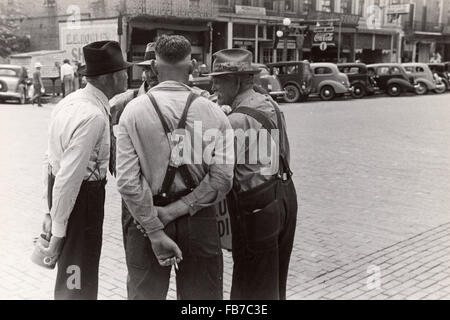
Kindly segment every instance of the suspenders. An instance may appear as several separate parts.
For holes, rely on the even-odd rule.
[[[175,167],[169,162],[165,177],[160,191],[158,195],[153,198],[156,205],[166,205],[177,200],[181,197],[193,191],[197,186],[190,172],[186,165],[182,165],[178,167]],[[166,135],[170,134],[172,132],[169,127],[154,97],[150,91],[146,94],[149,98],[159,117]],[[188,112],[192,104],[199,96],[191,92],[186,103],[186,105],[177,129],[185,129]],[[170,190],[172,186],[177,172],[179,172],[186,186],[187,190],[177,194],[171,193]]]
[[[286,181],[290,179],[293,174],[289,166],[288,162],[284,153],[285,152],[284,129],[281,112],[278,106],[272,101],[270,101],[274,108],[277,116],[277,125],[275,125],[271,119],[263,112],[259,110],[253,108],[245,107],[238,107],[234,113],[239,113],[247,115],[253,118],[260,123],[264,129],[266,129],[270,134],[272,129],[279,129],[280,161],[280,167],[276,178]]]

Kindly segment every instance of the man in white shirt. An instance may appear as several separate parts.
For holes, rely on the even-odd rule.
[[[132,65],[124,61],[119,43],[111,41],[93,42],[83,48],[87,68],[81,72],[87,77],[87,86],[62,100],[55,108],[50,121],[48,149],[44,166],[44,204],[45,208],[44,231],[51,240],[48,248],[37,245],[46,257],[58,257],[58,270],[55,289],[55,300],[93,300],[97,298],[98,288],[98,272],[102,241],[102,230],[104,213],[105,187],[108,167],[113,174],[115,170],[115,141],[111,141],[111,119],[109,101],[112,97],[127,90],[127,69]],[[70,277],[79,280],[70,281]]]
[[[63,83],[65,90],[64,89],[65,94],[64,97],[68,95],[72,92],[74,91],[74,85],[73,87],[74,77],[74,70],[72,66],[70,65],[70,61],[67,59],[65,59],[63,64],[61,67],[61,82]]]

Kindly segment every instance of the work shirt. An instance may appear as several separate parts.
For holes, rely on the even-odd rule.
[[[36,70],[33,74],[33,83],[34,87],[38,87],[39,86],[43,87],[42,77],[41,76],[41,72],[38,70]]]
[[[280,150],[278,142],[279,138],[275,140],[271,135],[267,134],[267,156],[271,159],[261,158],[259,139],[250,139],[250,134],[243,139],[238,139],[239,131],[248,132],[249,128],[257,131],[262,128],[262,124],[253,118],[247,115],[233,112],[243,106],[255,109],[264,112],[273,122],[277,127],[277,116],[272,103],[275,103],[270,96],[257,93],[252,88],[236,96],[232,106],[233,111],[228,117],[236,135],[236,164],[234,176],[234,184],[240,192],[247,191],[273,179],[273,175],[277,173],[277,169],[280,164],[277,155]],[[290,158],[290,148],[286,130],[286,126],[284,116],[282,116],[284,130],[278,134],[284,136],[284,148],[282,150],[289,164]],[[254,157],[257,150],[257,156],[253,163],[250,162],[252,152]],[[275,147],[275,151],[271,148]]]
[[[55,179],[53,190],[51,215],[52,219],[52,235],[59,237],[65,237],[67,226],[70,215],[73,209],[83,180],[92,181],[98,181],[106,178],[109,164],[110,146],[109,114],[110,110],[108,99],[100,90],[88,83],[86,87],[65,98],[55,108],[50,119],[48,147],[44,163],[43,177],[44,181],[43,204],[45,212],[49,213],[47,200],[49,164]]]
[[[65,79],[64,78],[64,76],[70,76],[74,77],[74,71],[73,67],[69,64],[66,63],[61,66],[61,80]]]
[[[153,196],[159,195],[169,162],[171,151],[168,140],[156,111],[146,94],[138,97],[129,103],[122,114],[117,132],[117,181],[119,190],[131,214],[144,229],[149,233],[164,229],[153,203]],[[188,212],[192,215],[204,208],[212,206],[224,199],[232,186],[234,160],[233,131],[227,118],[217,105],[203,97],[199,97],[192,104],[187,117],[186,130],[190,133],[192,150],[201,145],[201,151],[205,156],[200,155],[199,164],[187,164],[188,169],[198,187],[191,193],[181,199],[190,208]],[[149,90],[155,98],[171,131],[177,128],[186,105],[187,98],[191,92],[202,92],[177,82],[167,81]],[[172,187],[171,192],[178,192],[186,190],[186,186],[178,173]],[[203,138],[208,129],[212,139]],[[200,126],[200,130],[194,132],[194,120],[196,127]],[[205,159],[210,159],[209,165]]]

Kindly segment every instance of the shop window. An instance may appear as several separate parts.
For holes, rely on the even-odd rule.
[[[250,0],[241,0],[236,2],[240,2],[241,5],[246,6],[250,6],[252,5],[252,1]]]
[[[274,1],[270,0],[264,0],[264,8],[265,8],[270,11],[273,11],[274,9]]]
[[[267,39],[273,39],[274,37],[274,27],[272,26],[267,26],[267,30],[266,35],[267,35]]]
[[[271,48],[264,48],[263,55],[263,63],[265,64],[273,62],[273,49]]]
[[[262,26],[258,26],[258,38],[264,39],[264,27]]]
[[[255,37],[255,25],[239,24],[234,24],[233,31],[233,37],[237,38],[241,38],[254,39]]]
[[[218,2],[219,6],[228,7],[229,5],[229,0],[218,0]]]

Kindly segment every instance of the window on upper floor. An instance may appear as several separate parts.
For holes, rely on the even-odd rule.
[[[293,0],[285,0],[285,11],[290,12],[294,11],[294,4]]]
[[[358,15],[360,16],[364,16],[365,8],[365,0],[359,0],[358,5]]]
[[[190,0],[189,2],[189,6],[192,8],[199,8],[200,6],[200,0]]]
[[[252,1],[250,0],[240,0],[241,5],[246,6],[252,6]],[[239,2],[238,0],[237,2]]]
[[[220,6],[228,7],[229,5],[229,0],[218,0],[219,7]]]
[[[269,10],[273,11],[274,9],[274,1],[272,0],[264,0],[264,4],[263,2],[264,8],[267,8],[265,9]]]
[[[351,14],[352,12],[352,0],[341,0],[341,12],[344,14]]]
[[[44,0],[44,7],[56,7],[56,0]]]
[[[331,0],[320,0],[320,11],[328,12],[332,12],[333,6],[333,1]]]
[[[309,12],[314,10],[316,8],[313,8],[313,1],[311,0],[304,0],[303,3],[303,14],[308,14]]]

